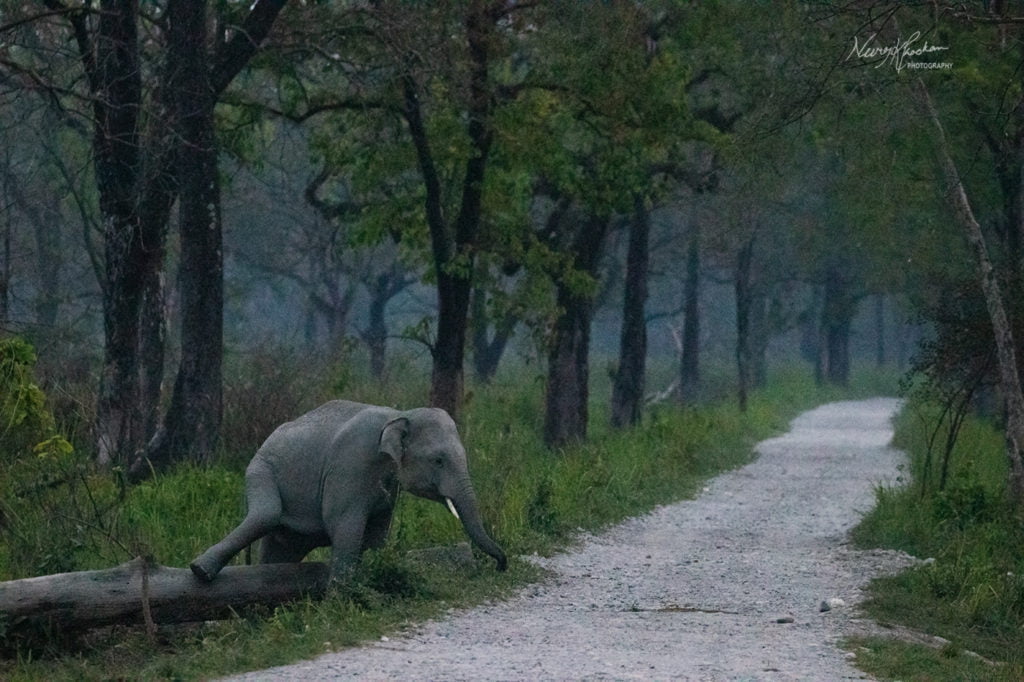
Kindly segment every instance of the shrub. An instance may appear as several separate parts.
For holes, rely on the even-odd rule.
[[[880,488],[877,504],[853,534],[859,545],[903,549],[930,561],[899,576],[872,582],[867,610],[872,616],[940,635],[986,656],[1009,662],[1018,671],[1021,664],[1020,651],[1024,650],[1024,603],[1019,576],[1024,565],[1024,527],[1009,506],[1005,493],[1005,456],[1001,432],[990,423],[977,417],[967,417],[956,445],[958,453],[950,459],[950,475],[944,488],[934,479],[922,487],[931,430],[941,411],[934,406],[912,402],[896,422],[897,445],[906,448],[911,460],[910,472],[915,479],[898,488]]]
[[[54,435],[54,419],[47,406],[45,394],[35,383],[33,373],[36,357],[32,346],[18,337],[0,339],[0,465],[9,464],[16,459],[29,454],[35,445]]]

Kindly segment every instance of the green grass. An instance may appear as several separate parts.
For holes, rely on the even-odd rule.
[[[949,654],[965,649],[1007,664],[998,670],[1009,679],[1024,679],[1024,520],[1008,507],[1005,490],[1007,473],[1002,434],[990,422],[969,418],[951,458],[950,477],[941,491],[933,471],[924,487],[927,427],[937,414],[933,408],[912,402],[897,421],[897,444],[911,455],[905,486],[877,490],[877,506],[855,530],[854,539],[860,546],[901,549],[928,561],[897,576],[873,581],[865,608],[877,620],[900,624],[950,640],[949,653],[936,657],[906,643],[870,641],[865,670],[890,678],[942,680],[995,679],[991,674],[975,678],[962,666],[973,666],[976,660],[964,661],[961,656]],[[919,677],[902,672],[920,660]]]
[[[972,656],[956,646],[933,647],[921,644],[913,644],[882,637],[854,638],[847,641],[847,646],[855,655],[856,665],[864,671],[885,679],[900,680],[907,682],[938,682],[942,681],[971,682],[1018,682],[1022,679],[1019,667],[991,663]]]
[[[707,477],[750,461],[752,444],[783,429],[798,411],[835,398],[884,393],[885,377],[865,376],[850,392],[816,387],[805,372],[780,372],[770,377],[771,388],[753,395],[746,413],[740,413],[731,398],[685,409],[668,405],[654,407],[638,428],[615,432],[607,424],[608,381],[595,371],[591,407],[591,437],[586,443],[552,454],[540,443],[542,379],[523,368],[471,391],[461,429],[485,521],[510,556],[551,552],[566,545],[578,529],[592,530],[692,494]],[[0,678],[16,680],[149,679],[195,679],[292,662],[381,635],[452,608],[496,597],[541,576],[529,563],[512,559],[508,573],[497,573],[486,556],[470,567],[425,564],[405,558],[407,550],[465,540],[460,525],[439,505],[405,495],[399,500],[388,548],[366,556],[351,587],[321,600],[245,612],[239,618],[207,624],[161,627],[155,642],[139,628],[108,628],[81,637],[7,643],[6,658],[0,660]],[[242,470],[251,453],[230,450],[213,466],[185,465],[124,492],[108,478],[84,473],[73,486],[39,492],[39,518],[21,520],[36,529],[53,556],[71,536],[86,538],[64,560],[63,571],[107,567],[144,553],[169,566],[184,566],[205,547],[221,538],[241,517]],[[290,403],[300,411],[335,392],[369,401],[410,406],[422,403],[422,387],[404,392],[400,382],[377,386],[347,375],[328,377],[328,387],[313,395],[273,396],[274,404],[228,405],[228,422],[232,411],[269,422]],[[0,580],[44,571],[50,564],[30,552],[31,541],[18,554],[0,545]],[[250,426],[229,424],[229,431],[249,440]],[[263,399],[243,390],[241,400]]]

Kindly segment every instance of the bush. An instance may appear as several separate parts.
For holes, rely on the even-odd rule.
[[[234,356],[226,364],[224,382],[224,414],[221,429],[221,449],[246,461],[277,426],[307,411],[325,399],[322,376],[324,368],[298,354],[274,350],[263,349],[247,353],[244,357]]]
[[[946,487],[933,480],[926,487],[919,484],[925,468],[931,421],[939,415],[935,407],[912,402],[896,421],[896,442],[909,452],[912,480],[900,488],[883,488],[878,491],[878,504],[855,530],[854,538],[860,546],[902,549],[930,561],[901,575],[872,582],[867,609],[872,616],[936,634],[986,656],[1021,666],[1024,647],[1024,602],[1021,576],[1024,569],[1024,527],[1006,499],[1006,463],[1002,435],[994,425],[976,417],[969,417],[962,429]]]
[[[47,406],[45,394],[35,383],[33,374],[36,358],[32,345],[15,337],[0,339],[0,465],[10,464],[17,459],[28,455],[36,445],[54,435],[54,419]]]

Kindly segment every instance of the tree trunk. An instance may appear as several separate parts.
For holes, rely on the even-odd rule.
[[[650,218],[641,196],[634,199],[634,218],[630,227],[623,309],[623,319],[620,338],[619,361],[614,380],[611,404],[611,425],[617,428],[637,424],[640,420],[644,397],[647,347],[646,313],[645,309],[648,292]]]
[[[472,244],[477,236],[468,220],[461,220],[462,239],[453,239],[442,209],[442,188],[423,119],[415,84],[410,76],[404,79],[405,108],[404,112],[417,155],[425,188],[425,214],[430,233],[434,268],[437,279],[438,313],[436,338],[431,350],[433,360],[429,401],[431,405],[444,409],[457,420],[463,393],[463,365],[468,316],[469,295],[471,284],[468,273],[472,271]],[[456,270],[452,268],[453,263],[461,254],[471,262]],[[469,168],[467,167],[467,188],[469,188]],[[476,167],[482,172],[484,166],[477,163]]]
[[[1018,508],[1024,505],[1024,401],[1015,344],[998,279],[989,256],[983,232],[974,214],[956,166],[949,152],[944,129],[924,83],[918,78],[916,85],[923,108],[936,129],[937,152],[956,219],[966,234],[975,256],[979,277],[995,339],[999,370],[1000,386],[1006,406],[1007,419],[1006,430],[1006,453],[1009,467],[1008,490],[1011,499]]]
[[[679,396],[682,403],[692,403],[696,398],[699,390],[700,378],[699,356],[700,350],[700,234],[699,227],[695,224],[691,228],[687,254],[686,277],[684,295],[684,320],[680,359]]]
[[[880,293],[875,296],[875,310],[876,346],[875,351],[877,367],[881,368],[885,365],[887,353],[886,342],[885,301],[885,295]]]
[[[219,183],[213,112],[215,101],[206,51],[206,0],[172,0],[167,7],[169,88],[172,94],[172,119],[179,144],[176,172],[179,192],[179,227],[181,251],[179,286],[181,301],[181,358],[170,404],[159,430],[130,469],[132,479],[144,478],[151,468],[159,470],[174,462],[188,458],[201,461],[210,458],[218,438],[222,412],[223,280],[222,236]]]
[[[750,367],[751,386],[758,389],[763,388],[767,385],[767,348],[771,332],[768,316],[768,298],[764,285],[753,287],[750,311],[750,338],[751,344]]]
[[[375,378],[381,378],[385,371],[386,363],[388,331],[386,316],[386,308],[391,299],[403,291],[414,281],[407,276],[396,256],[388,270],[377,275],[369,281],[363,281],[370,295],[367,327],[361,331],[361,337],[370,350],[371,370]]]
[[[509,342],[513,335],[517,321],[515,315],[507,313],[493,324],[493,335],[488,338],[488,317],[486,311],[485,292],[479,287],[474,289],[472,304],[473,332],[473,363],[476,380],[481,383],[490,383],[493,379]]]
[[[62,289],[61,282],[64,269],[61,217],[57,203],[41,209],[28,203],[25,207],[30,215],[34,228],[36,247],[36,266],[37,294],[35,304],[35,322],[43,328],[53,330],[58,322]]]
[[[178,196],[180,248],[179,284],[182,314],[181,333],[182,354],[168,410],[159,429],[132,464],[128,478],[138,481],[154,471],[181,459],[208,460],[218,440],[222,414],[223,287],[222,227],[214,108],[219,95],[249,61],[269,31],[286,0],[255,0],[239,30],[212,55],[207,48],[207,0],[170,0],[165,13],[168,40],[163,92],[171,133],[173,148],[156,145],[141,208],[143,226],[149,228],[148,241],[154,246],[158,269],[163,256],[163,239],[154,234],[165,226],[175,192]],[[155,376],[156,354],[146,376]],[[167,174],[164,165],[173,165],[174,174]],[[154,295],[153,304],[163,299]]]
[[[819,373],[820,379],[836,385],[844,386],[848,384],[850,369],[849,341],[853,318],[856,312],[857,303],[850,291],[850,286],[841,264],[832,264],[827,268],[824,289],[824,298],[821,315],[821,346],[819,350],[821,367]]]
[[[438,293],[439,305],[437,335],[432,351],[433,361],[429,405],[444,409],[455,419],[459,419],[464,391],[464,359],[467,331],[471,281],[466,277],[454,277],[445,273],[438,273]]]
[[[326,564],[314,562],[225,567],[214,582],[199,581],[188,569],[172,568],[151,564],[140,558],[110,569],[59,574],[0,583],[0,609],[8,636],[33,626],[43,625],[67,632],[113,624],[188,622],[230,617],[241,607],[259,604],[272,606],[308,596],[316,598],[325,594],[330,573]]]
[[[44,329],[53,329],[57,324],[61,298],[61,276],[64,270],[61,217],[59,203],[55,202],[41,206],[26,195],[24,189],[10,168],[8,161],[7,176],[4,182],[4,209],[8,216],[8,231],[10,227],[10,214],[16,205],[32,227],[35,246],[35,324]]]
[[[140,430],[137,348],[142,289],[151,254],[142,239],[136,206],[140,164],[139,116],[141,109],[141,74],[137,31],[138,5],[132,0],[105,0],[101,1],[94,55],[92,46],[80,44],[81,57],[95,90],[93,152],[105,246],[105,270],[102,284],[105,345],[97,406],[96,427],[97,459],[102,464],[127,463],[146,437]]]
[[[206,48],[206,24],[199,22],[189,26],[190,36],[179,30],[190,14],[205,17],[205,4],[170,2],[162,20],[175,13],[179,18],[170,29],[167,63],[154,102],[142,102],[138,0],[101,0],[95,21],[83,13],[67,13],[93,106],[93,158],[105,249],[104,268],[100,283],[103,294],[104,356],[96,410],[95,433],[97,460],[101,465],[128,464],[150,436],[163,367],[163,323],[150,318],[163,314],[163,295],[159,293],[167,224],[176,194],[177,150],[195,154],[189,145],[206,144],[189,132],[184,119],[207,119],[212,140],[212,103],[256,51],[286,0],[255,0],[242,24],[211,58]],[[205,202],[182,210],[184,214],[206,214],[201,225],[212,233],[200,235],[196,225],[186,241],[205,244],[217,253],[181,263],[191,300],[199,299],[196,310],[184,311],[189,322],[220,317],[221,284],[204,287],[220,277],[219,205],[208,202],[219,195],[215,186],[206,186],[192,200]],[[201,385],[219,382],[219,349],[214,362],[188,360],[185,372]],[[199,338],[200,346],[184,345],[185,353],[206,354],[203,345],[219,344],[219,326],[187,339]],[[144,136],[140,130],[140,114],[147,110],[150,127]],[[210,145],[200,147],[198,154],[216,157]]]
[[[387,348],[387,327],[385,313],[388,300],[379,289],[375,289],[372,293],[368,314],[368,325],[362,336],[370,351],[370,357],[371,373],[374,378],[379,379],[383,376],[386,368]]]
[[[139,343],[140,399],[139,411],[140,415],[141,433],[148,437],[155,433],[158,425],[164,375],[165,346],[167,325],[166,316],[164,277],[162,269],[154,268],[147,272],[142,294],[143,298],[140,317]]]
[[[549,348],[545,406],[544,443],[550,448],[557,448],[585,439],[588,425],[588,397],[590,328],[593,310],[593,295],[578,291],[560,278],[556,283],[558,308],[562,311],[553,328]],[[591,216],[578,225],[570,247],[576,269],[597,278],[599,262],[610,220],[606,217]]]
[[[103,226],[105,252],[102,288],[105,347],[95,426],[97,461],[102,465],[127,464],[153,432],[163,363],[162,320],[154,321],[149,316],[163,313],[162,295],[157,295],[163,258],[167,221],[175,190],[171,171],[173,148],[168,142],[164,119],[153,123],[153,133],[144,140],[139,129],[139,113],[142,109],[136,3],[123,0],[102,2],[94,55],[84,24],[75,24],[83,66],[95,92],[93,153]]]
[[[12,216],[11,200],[9,194],[9,188],[14,179],[8,152],[4,157],[5,164],[2,183],[3,193],[0,197],[0,209],[3,213],[3,221],[0,225],[2,232],[2,238],[0,238],[0,256],[3,260],[0,264],[0,329],[4,328],[10,318],[10,286],[12,270],[11,264],[13,223]]]
[[[468,316],[476,249],[480,226],[483,186],[493,135],[491,124],[493,100],[489,87],[489,51],[495,22],[499,17],[490,12],[483,2],[475,0],[469,4],[464,22],[469,58],[467,88],[469,97],[466,128],[470,152],[465,164],[458,212],[453,224],[449,224],[442,209],[442,186],[431,149],[415,81],[410,73],[403,78],[404,113],[414,145],[424,182],[426,219],[430,234],[438,294],[438,317],[436,338],[432,350],[433,363],[430,394],[430,405],[445,409],[457,421],[460,415],[464,381],[464,358],[468,327]]]
[[[751,355],[752,351],[751,328],[751,309],[753,294],[752,270],[753,250],[755,238],[751,237],[738,251],[735,278],[735,289],[737,332],[736,353],[738,377],[738,406],[741,411],[746,411],[751,383]]]

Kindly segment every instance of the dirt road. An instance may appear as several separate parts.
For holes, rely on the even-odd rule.
[[[900,404],[891,398],[828,404],[797,417],[787,434],[758,444],[759,457],[749,465],[711,480],[699,498],[667,506],[588,538],[574,552],[536,561],[553,571],[554,578],[507,601],[458,612],[393,638],[290,666],[252,673],[237,680],[575,680],[634,679],[733,680],[834,680],[866,678],[835,643],[845,634],[859,628],[856,607],[863,586],[875,575],[895,571],[910,559],[889,552],[857,552],[846,546],[846,533],[872,505],[875,485],[894,481],[903,455],[888,447],[892,434],[889,420]]]

